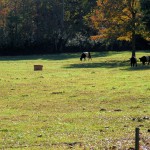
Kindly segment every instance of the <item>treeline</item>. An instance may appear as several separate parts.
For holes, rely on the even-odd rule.
[[[98,6],[97,4],[98,0],[12,0],[0,0],[0,55],[13,55],[36,54],[56,53],[65,52],[74,52],[87,50],[93,51],[108,50],[126,50],[131,48],[131,42],[123,40],[119,41],[115,39],[104,39],[92,40],[90,37],[93,35],[99,34],[97,29],[90,25],[90,20],[91,14],[95,11]],[[141,1],[140,7],[143,21],[149,30],[150,24],[150,1],[148,0]],[[137,34],[136,37],[137,49],[148,49],[149,47],[148,40],[139,34]]]

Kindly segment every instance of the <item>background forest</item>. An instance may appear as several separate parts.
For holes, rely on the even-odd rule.
[[[150,41],[149,31],[150,29],[150,0],[113,0],[113,2],[110,0],[41,0],[0,0],[0,55],[14,55],[37,54],[59,53],[64,52],[74,52],[87,50],[92,51],[120,50],[119,51],[132,49],[149,49],[150,47],[149,41]]]

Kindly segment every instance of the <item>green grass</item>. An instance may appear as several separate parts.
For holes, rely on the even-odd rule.
[[[103,52],[99,53],[92,53],[93,57],[92,61],[79,62],[80,53],[72,54],[47,55],[37,56],[0,57],[0,143],[0,149],[34,149],[32,150],[43,149],[61,150],[73,148],[78,150],[79,149],[101,149],[99,150],[116,148],[119,149],[119,145],[124,150],[134,146],[134,134],[136,127],[140,127],[140,131],[142,135],[141,145],[146,145],[150,137],[150,132],[147,132],[150,128],[150,66],[144,66],[139,62],[137,68],[131,68],[129,62],[131,54],[130,52]],[[43,71],[33,71],[34,64],[43,64]],[[137,52],[137,58],[144,55],[150,55],[150,53],[142,52]]]

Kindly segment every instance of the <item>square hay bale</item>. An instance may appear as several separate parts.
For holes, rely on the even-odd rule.
[[[43,65],[34,65],[34,71],[42,71],[43,69]]]

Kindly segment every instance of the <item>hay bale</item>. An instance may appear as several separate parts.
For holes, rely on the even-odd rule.
[[[43,65],[34,65],[34,71],[42,71],[43,69]]]

